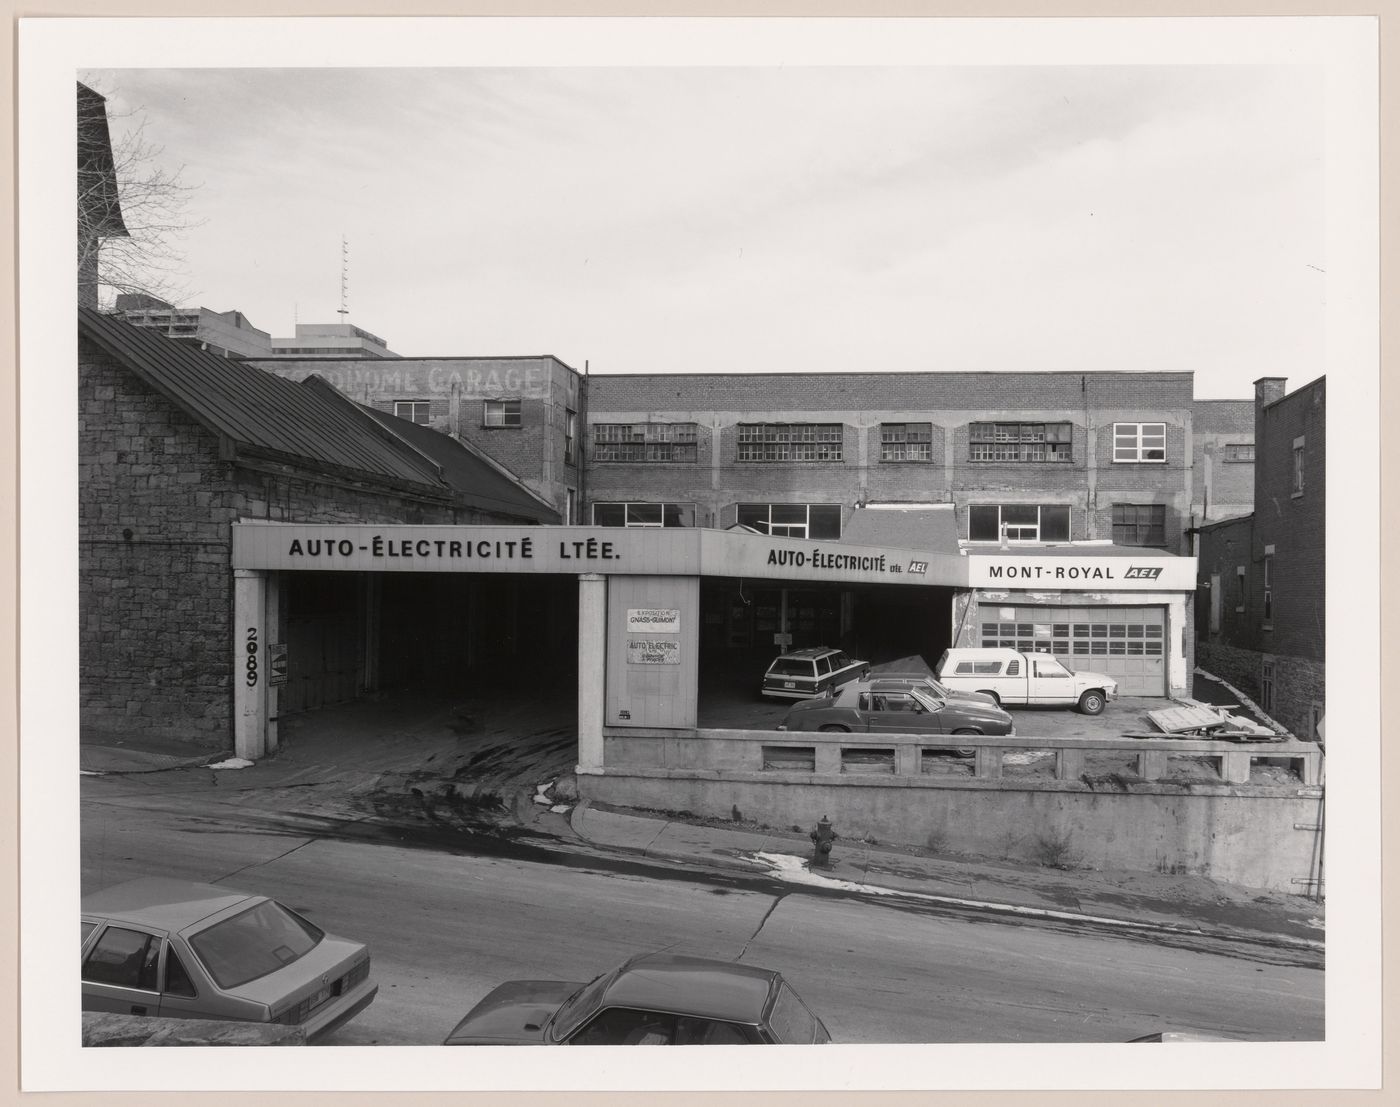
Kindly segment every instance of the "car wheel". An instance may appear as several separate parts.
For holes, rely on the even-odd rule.
[[[1106,703],[1103,693],[1097,690],[1088,690],[1081,696],[1078,705],[1081,712],[1088,715],[1097,715],[1103,713]]]
[[[960,728],[952,732],[956,735],[979,735],[983,732],[974,728]]]
[[[998,694],[991,690],[980,690],[982,695],[983,694],[990,696],[995,706],[1000,706],[1001,702]]]
[[[843,725],[835,724],[829,724],[819,727],[820,732],[837,733],[850,733],[849,728]]]

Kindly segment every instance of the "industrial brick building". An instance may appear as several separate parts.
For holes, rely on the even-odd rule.
[[[1325,709],[1326,382],[1322,377],[1286,395],[1284,378],[1262,378],[1256,382],[1255,419],[1254,512],[1202,527],[1199,538],[1198,662],[1256,699],[1265,711],[1300,737],[1316,737]]]

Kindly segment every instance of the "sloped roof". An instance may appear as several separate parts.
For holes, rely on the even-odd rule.
[[[372,431],[362,416],[350,405],[330,399],[319,389],[306,387],[232,359],[225,359],[85,307],[79,309],[79,333],[119,359],[127,368],[214,433],[243,448],[307,460],[384,479],[427,486],[444,495],[450,494],[437,465],[421,454]]]
[[[559,523],[561,518],[556,510],[481,457],[467,444],[444,433],[376,409],[357,404],[361,411],[412,447],[419,450],[440,467],[442,477],[472,505],[496,512],[514,514],[540,523]],[[334,388],[313,375],[305,380],[305,385],[315,381],[327,388]]]
[[[959,548],[956,518],[952,505],[911,505],[907,508],[889,507],[857,509],[842,529],[841,541],[862,545],[936,553],[956,554]]]

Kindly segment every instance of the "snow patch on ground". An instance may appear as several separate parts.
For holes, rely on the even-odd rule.
[[[235,757],[220,762],[211,764],[205,767],[212,769],[217,770],[230,769],[240,769],[251,767],[254,763],[253,761],[246,759]]]
[[[1196,927],[1163,925],[1154,926],[1130,920],[1117,919],[1079,913],[907,891],[828,877],[812,872],[806,859],[793,855],[758,852],[751,855],[754,860],[770,866],[772,875],[786,882],[857,892],[869,895],[889,895],[912,899],[992,910],[1002,913],[1041,918],[1085,921],[1131,929],[1137,928],[1167,930],[1183,933],[1198,934],[1203,932]]]
[[[80,770],[80,775],[89,776],[106,775],[100,772],[88,770]]]

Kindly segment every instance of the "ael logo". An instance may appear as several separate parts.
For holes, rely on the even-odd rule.
[[[1127,568],[1124,574],[1125,579],[1157,579],[1163,570],[1159,567],[1132,566]]]

